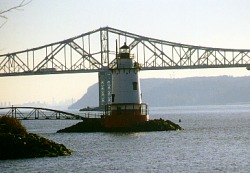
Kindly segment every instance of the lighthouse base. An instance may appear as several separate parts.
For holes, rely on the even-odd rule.
[[[120,115],[121,116],[118,115],[114,116],[109,116],[105,117],[104,124],[106,129],[107,128],[124,128],[131,127],[136,124],[144,122],[149,120],[149,116],[147,115],[128,115],[124,116]]]
[[[132,127],[133,125],[147,121],[149,121],[149,117],[148,112],[147,105],[142,103],[143,104],[115,104],[107,105],[105,108],[105,115],[104,124],[105,128],[123,128]]]

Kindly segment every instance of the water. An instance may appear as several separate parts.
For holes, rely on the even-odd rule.
[[[166,108],[151,108],[150,112],[151,118],[160,118],[169,119],[177,123],[180,118],[183,122],[179,123],[185,130],[181,131],[128,133],[55,133],[57,130],[76,123],[78,121],[67,121],[63,120],[49,121],[33,121],[31,120],[22,122],[30,132],[35,133],[65,145],[74,152],[71,156],[51,158],[43,158],[12,160],[0,161],[0,172],[101,172],[176,172],[250,172],[250,105],[227,105],[225,106],[168,107]]]

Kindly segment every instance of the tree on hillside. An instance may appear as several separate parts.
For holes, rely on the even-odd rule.
[[[22,0],[20,3],[12,7],[5,9],[0,9],[0,18],[4,19],[4,23],[3,21],[1,25],[0,23],[0,28],[3,27],[6,22],[7,22],[8,18],[6,15],[8,13],[15,10],[22,10],[22,6],[23,7],[29,4],[32,0],[26,1],[28,0]]]

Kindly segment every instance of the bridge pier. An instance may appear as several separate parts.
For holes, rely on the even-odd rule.
[[[106,71],[102,71],[98,73],[99,85],[99,107],[104,109],[105,105],[109,104],[111,103],[112,91],[112,74],[110,70],[104,70]]]
[[[39,119],[39,110],[35,109],[34,111],[35,117],[35,119]]]
[[[11,110],[11,116],[15,118],[16,118],[16,107],[15,109],[12,105]]]

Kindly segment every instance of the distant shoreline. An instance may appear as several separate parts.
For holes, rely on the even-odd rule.
[[[151,107],[185,106],[210,105],[225,105],[243,103],[250,103],[250,94],[249,90],[250,86],[250,76],[240,77],[221,76],[217,77],[195,77],[172,79],[155,78],[145,79],[140,79],[141,83],[142,97],[143,101]],[[78,101],[69,106],[69,109],[81,109],[88,106],[91,107],[98,106],[99,95],[98,94],[98,83],[97,83],[88,88],[88,92],[81,97]]]

